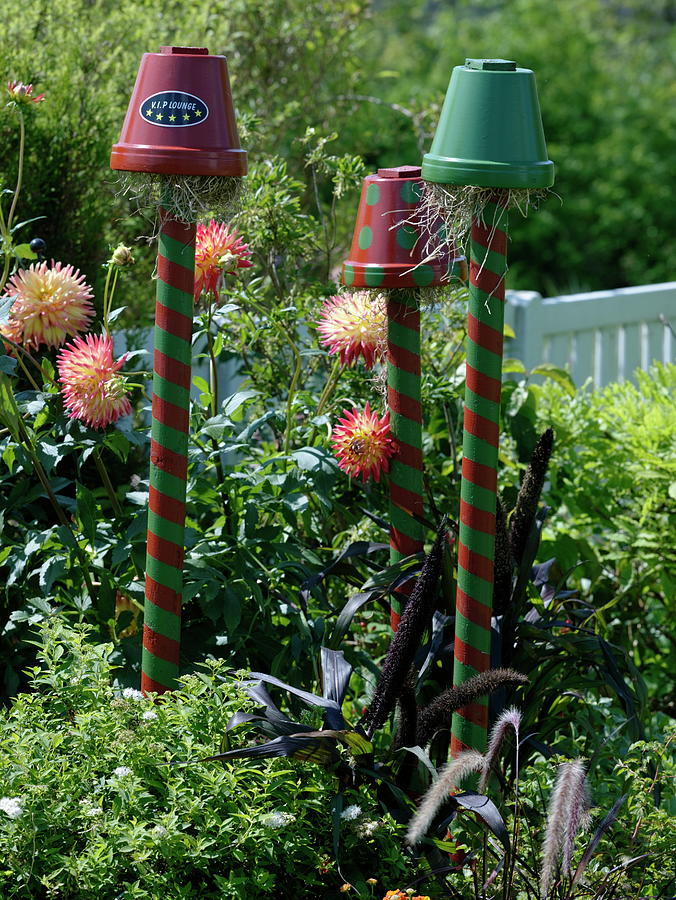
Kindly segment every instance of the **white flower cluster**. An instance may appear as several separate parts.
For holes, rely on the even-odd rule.
[[[122,693],[122,697],[125,699],[140,701],[145,699],[145,695],[139,690],[129,687],[123,689]]]
[[[158,719],[157,713],[153,710],[146,710],[142,715],[142,719],[147,721],[154,720]]]
[[[359,834],[364,837],[372,837],[380,828],[382,824],[380,820],[371,820],[365,822],[360,825],[359,830]]]
[[[126,766],[119,766],[113,770],[113,775],[121,778],[129,775],[133,774],[132,769]]]
[[[93,803],[90,799],[86,798],[79,801],[80,805],[82,806],[82,810],[85,815],[92,817],[98,816],[103,814],[103,811],[99,805]]]
[[[16,819],[20,817],[23,813],[23,809],[20,796],[11,798],[7,797],[2,797],[0,800],[0,810],[6,814],[9,818]]]
[[[360,806],[356,804],[353,804],[344,809],[341,815],[341,819],[349,821],[353,821],[359,817],[362,813],[362,810]]]
[[[295,816],[289,813],[275,811],[263,816],[262,821],[263,825],[269,828],[279,829],[292,822],[295,820]]]

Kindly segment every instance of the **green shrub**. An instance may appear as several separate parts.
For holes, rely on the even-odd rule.
[[[89,643],[86,629],[71,630],[55,619],[41,629],[39,663],[32,671],[33,692],[20,695],[0,720],[0,843],[0,894],[8,900],[55,897],[83,900],[187,898],[332,897],[348,876],[358,884],[369,877],[385,879],[406,874],[395,825],[366,788],[346,792],[347,803],[360,809],[343,818],[338,850],[347,863],[340,871],[334,857],[332,802],[334,778],[319,767],[306,768],[288,760],[244,761],[224,766],[210,761],[186,766],[172,764],[206,757],[217,751],[228,720],[235,712],[251,706],[232,676],[222,677],[223,667],[215,663],[182,680],[181,689],[155,703],[131,689],[115,690],[111,682],[110,645]]]

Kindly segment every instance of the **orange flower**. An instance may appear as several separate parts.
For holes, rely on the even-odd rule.
[[[371,476],[378,483],[382,471],[389,471],[389,459],[397,450],[396,444],[390,434],[389,425],[389,412],[379,419],[377,412],[371,412],[368,402],[362,412],[354,408],[350,411],[343,409],[343,418],[339,419],[339,425],[333,429],[332,444],[338,460],[339,467],[352,477],[361,476],[364,482]]]
[[[387,321],[384,297],[380,295],[373,296],[370,291],[361,291],[350,294],[332,296],[324,303],[317,328],[320,334],[320,343],[327,347],[331,354],[339,353],[341,364],[350,366],[362,355],[366,368],[372,368],[374,362],[382,357],[386,351],[387,333]]]
[[[93,295],[80,272],[69,265],[64,267],[61,263],[52,261],[51,267],[45,262],[33,264],[27,269],[21,269],[12,276],[5,287],[4,298],[14,298],[8,322],[3,330],[7,336],[28,348],[45,344],[49,347],[57,347],[64,343],[67,337],[72,337],[88,327],[94,315],[94,309],[90,301]]]
[[[195,271],[194,297],[196,302],[203,291],[218,301],[218,283],[222,273],[231,273],[238,269],[253,266],[249,259],[251,251],[248,245],[239,238],[234,228],[231,232],[224,223],[218,223],[212,219],[208,225],[198,224],[196,232]]]
[[[121,416],[131,414],[131,405],[126,393],[125,379],[117,373],[126,360],[126,355],[114,362],[112,357],[113,345],[109,335],[96,336],[88,335],[84,338],[78,337],[69,345],[59,351],[57,363],[64,405],[69,412],[69,417],[79,419],[92,427],[103,427],[118,420]]]

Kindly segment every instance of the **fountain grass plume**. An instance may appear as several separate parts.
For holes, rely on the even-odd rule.
[[[512,555],[518,566],[521,564],[526,545],[537,511],[542,490],[553,448],[554,438],[553,428],[547,428],[536,443],[533,453],[517,498],[515,509],[511,519],[509,535]]]
[[[483,755],[472,749],[461,753],[444,767],[438,778],[430,787],[426,793],[416,813],[409,824],[406,836],[406,842],[411,846],[417,844],[429,829],[438,811],[448,799],[450,792],[454,790],[462,780],[473,773],[482,770],[485,760]]]
[[[500,615],[504,613],[509,604],[512,588],[512,574],[513,570],[507,522],[507,514],[502,500],[498,494],[496,501],[496,523],[494,565],[494,581],[492,606],[494,615]]]
[[[411,746],[415,744],[417,725],[417,708],[415,688],[415,671],[412,667],[398,697],[398,703],[400,715],[398,728],[394,743],[394,749],[406,746]]]
[[[563,871],[569,873],[575,837],[589,807],[589,793],[584,766],[581,759],[563,763],[558,768],[556,781],[550,799],[545,836],[543,843],[542,871],[540,881],[540,889],[541,897],[546,898],[554,882],[560,860]]]
[[[460,685],[449,688],[418,712],[418,727],[415,741],[421,748],[428,744],[438,729],[445,726],[450,727],[452,713],[484,696],[492,693],[502,687],[510,685],[523,685],[529,683],[529,678],[514,670],[497,668],[481,673],[469,679]]]
[[[437,596],[437,586],[440,574],[445,533],[447,528],[447,520],[444,516],[431,550],[426,558],[419,576],[404,609],[398,628],[393,637],[365,719],[365,728],[370,738],[378,727],[382,726],[393,709],[402,690],[425,631],[429,626],[434,612]]]
[[[518,744],[521,715],[520,711],[515,707],[510,707],[502,712],[496,721],[491,732],[485,757],[485,763],[478,786],[479,793],[484,793],[487,783],[503,742],[510,728],[515,732],[515,739]]]

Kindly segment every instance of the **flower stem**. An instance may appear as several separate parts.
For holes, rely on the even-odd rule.
[[[330,372],[325,385],[320,396],[315,414],[315,418],[320,416],[334,391],[340,378],[345,370],[345,366],[341,364],[340,359],[336,359]],[[308,445],[312,446],[316,437],[318,429],[318,425],[313,425],[308,442]]]
[[[19,121],[19,154],[17,180],[12,201],[6,222],[4,223],[3,236],[5,242],[3,272],[0,281],[0,290],[3,289],[8,277],[11,260],[11,250],[12,244],[11,233],[12,223],[22,185],[23,176],[25,145],[25,126],[23,114],[18,109]]]

